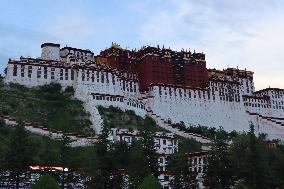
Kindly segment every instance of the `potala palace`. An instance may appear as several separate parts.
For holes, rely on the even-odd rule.
[[[167,127],[172,123],[184,122],[186,126],[195,125],[200,125],[219,128],[221,126],[228,131],[248,131],[250,123],[255,124],[257,132],[267,133],[269,139],[284,139],[284,89],[268,88],[258,91],[254,90],[253,72],[236,68],[229,68],[224,70],[206,69],[205,54],[183,50],[179,52],[161,47],[143,47],[138,50],[126,50],[115,44],[96,55],[91,51],[68,47],[60,48],[60,44],[48,43],[41,44],[42,51],[41,58],[30,58],[22,57],[18,60],[9,60],[6,71],[5,83],[17,83],[29,87],[38,86],[53,83],[59,83],[64,87],[72,86],[75,90],[75,97],[84,102],[85,109],[91,113],[91,119],[94,129],[99,133],[103,124],[102,120],[97,108],[99,106],[115,106],[125,110],[133,110],[137,115],[153,117],[160,126],[177,133],[173,128]]]

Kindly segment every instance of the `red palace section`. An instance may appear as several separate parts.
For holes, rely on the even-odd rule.
[[[106,64],[109,66],[125,72],[135,73],[138,75],[140,84],[140,90],[145,91],[150,85],[161,85],[177,87],[192,88],[202,88],[206,86],[208,82],[208,74],[206,66],[205,54],[187,51],[181,51],[179,52],[164,48],[154,47],[144,47],[138,50],[139,51],[123,49],[118,45],[114,44],[111,47],[101,52],[96,58],[96,62]]]

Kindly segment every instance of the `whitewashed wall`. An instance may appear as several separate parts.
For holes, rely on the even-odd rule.
[[[278,137],[282,137],[284,132],[280,124],[276,124],[270,121],[263,119],[259,116],[252,115],[247,112],[256,113],[263,116],[268,116],[280,118],[284,118],[284,95],[271,91],[267,94],[271,99],[271,106],[268,106],[269,102],[258,100],[249,100],[243,101],[243,95],[254,95],[254,84],[250,79],[240,78],[238,83],[219,81],[210,81],[207,89],[192,89],[172,88],[161,86],[155,86],[149,87],[149,91],[143,94],[139,92],[139,84],[137,79],[125,79],[124,74],[115,70],[107,69],[101,69],[90,66],[86,69],[78,68],[73,70],[75,78],[71,79],[71,66],[67,64],[63,64],[59,67],[54,65],[52,67],[38,59],[38,65],[32,65],[22,61],[9,62],[7,68],[7,74],[5,78],[5,83],[17,83],[28,87],[32,87],[52,83],[60,83],[64,88],[68,86],[73,86],[75,90],[75,97],[84,102],[84,106],[87,111],[91,113],[91,120],[96,131],[100,133],[103,122],[97,109],[99,105],[107,107],[111,105],[126,110],[133,110],[138,115],[143,117],[147,114],[147,110],[150,110],[157,115],[166,120],[170,119],[174,123],[182,121],[188,126],[193,125],[201,125],[219,128],[220,126],[229,131],[235,130],[240,131],[248,131],[250,122],[257,124],[260,132],[268,133],[270,138]],[[18,65],[16,76],[14,76],[14,64]],[[118,95],[122,100],[110,100]],[[31,66],[32,70],[29,77],[29,70]],[[243,105],[248,102],[252,105]],[[54,71],[54,76],[51,75],[53,69]],[[47,72],[43,71],[47,66]],[[103,97],[105,98],[97,98],[97,96]],[[40,69],[40,78],[38,75]]]

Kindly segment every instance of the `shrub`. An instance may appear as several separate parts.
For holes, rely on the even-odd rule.
[[[158,180],[152,175],[148,175],[141,184],[139,188],[140,189],[162,189],[162,187]]]
[[[67,88],[66,86],[65,92],[68,93],[74,94],[75,90],[74,90],[73,86],[68,86]]]
[[[59,93],[61,91],[62,87],[59,83],[50,83],[52,84],[48,84],[41,86],[40,85],[40,89],[43,91],[41,92],[55,93]]]
[[[130,116],[136,116],[135,112],[132,110],[126,110],[125,112]]]
[[[0,119],[0,127],[5,126],[6,125],[4,120],[2,119]]]
[[[248,189],[248,187],[242,183],[240,182],[236,183],[238,184],[234,184],[236,185],[232,188],[235,189]]]
[[[60,189],[59,185],[56,182],[52,177],[48,176],[41,176],[39,180],[30,188],[33,189]]]

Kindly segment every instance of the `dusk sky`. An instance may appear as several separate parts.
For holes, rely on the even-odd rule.
[[[272,87],[284,88],[284,1],[278,0],[216,0],[212,1],[208,0],[114,0],[108,1],[104,0],[67,0],[47,0],[43,1],[35,0],[0,0],[1,9],[0,16],[0,72],[2,74],[9,58],[17,59],[21,56],[39,57],[41,52],[40,45],[45,42],[60,43],[62,47],[67,45],[73,47],[92,50],[96,54],[107,47],[113,42],[119,43],[122,47],[126,47],[130,49],[139,48],[144,45],[172,47],[170,48],[175,50],[188,49],[204,52],[207,57],[207,67],[221,69],[232,67],[247,68],[255,73],[254,81],[257,89]]]

